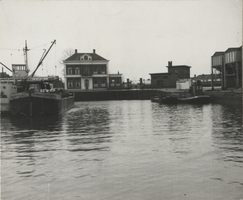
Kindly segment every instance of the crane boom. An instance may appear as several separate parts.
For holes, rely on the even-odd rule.
[[[45,58],[54,44],[55,44],[56,40],[54,40],[48,50],[39,62],[36,68],[32,74],[31,73],[30,77],[33,77],[35,73],[39,67],[42,63]]]
[[[12,70],[10,69],[5,65],[1,62],[0,63],[2,65],[7,69],[12,72]]]

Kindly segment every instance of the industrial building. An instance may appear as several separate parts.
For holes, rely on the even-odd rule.
[[[221,83],[222,89],[233,88],[240,88],[242,85],[242,45],[241,47],[233,48],[228,48],[225,52],[219,51],[221,52],[215,52],[211,58],[211,70],[212,74],[211,83],[212,88],[213,88],[215,84],[214,85],[215,77],[220,74],[221,76]]]

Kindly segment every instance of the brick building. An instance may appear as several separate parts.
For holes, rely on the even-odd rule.
[[[176,81],[180,79],[189,79],[190,77],[190,68],[192,67],[185,65],[172,65],[172,61],[169,61],[168,64],[167,69],[168,67],[168,72],[166,73],[150,73],[151,79],[151,85],[152,87],[165,88],[176,88]]]
[[[105,90],[108,88],[117,88],[121,87],[122,79],[122,74],[109,74],[109,60],[106,59],[97,54],[96,53],[94,48],[93,53],[78,53],[76,49],[74,54],[68,58],[64,62],[65,72],[64,76],[65,82],[65,89],[73,89],[84,90],[101,89]]]

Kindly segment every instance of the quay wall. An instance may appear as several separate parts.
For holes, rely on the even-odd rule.
[[[216,103],[224,105],[232,106],[235,107],[242,108],[242,94],[241,90],[231,90],[225,91],[221,90],[223,91],[206,91],[205,94],[210,96],[211,100],[212,103]]]
[[[149,90],[116,90],[96,91],[73,91],[75,95],[75,101],[93,101],[112,100],[150,100],[152,96],[155,96],[157,92],[156,90],[151,90],[147,89]]]

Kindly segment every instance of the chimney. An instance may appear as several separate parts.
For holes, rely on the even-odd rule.
[[[196,78],[196,74],[194,74],[194,78]]]
[[[172,61],[168,61],[168,66],[171,67],[172,65]]]
[[[75,54],[77,54],[77,49],[75,49]]]
[[[93,51],[94,55],[96,53],[94,48]]]

